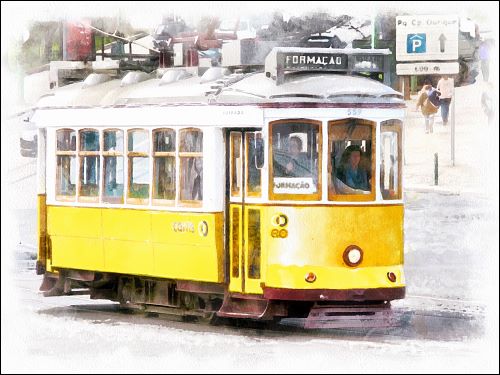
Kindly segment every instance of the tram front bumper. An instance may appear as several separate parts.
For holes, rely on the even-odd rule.
[[[355,289],[342,290],[338,289],[315,289],[311,290],[264,287],[264,298],[272,300],[303,301],[355,301],[359,302],[368,301],[389,301],[397,299],[403,299],[405,296],[405,287],[389,288]]]
[[[405,298],[405,283],[402,265],[394,266],[349,268],[341,267],[295,266],[269,265],[263,290],[265,299],[282,300],[323,301],[387,301]],[[315,275],[311,279],[311,274]]]

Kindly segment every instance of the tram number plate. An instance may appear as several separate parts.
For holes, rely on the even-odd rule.
[[[347,115],[350,116],[357,116],[361,115],[362,111],[362,109],[358,108],[350,108],[348,109],[347,110]]]

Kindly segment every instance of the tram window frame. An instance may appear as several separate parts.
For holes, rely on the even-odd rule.
[[[150,159],[151,142],[149,129],[139,128],[135,128],[127,130],[127,172],[128,170],[127,179],[127,195],[126,202],[131,204],[140,205],[148,205],[149,203],[151,184]],[[147,185],[147,197],[135,197],[130,195],[132,190],[131,188],[133,183],[133,177],[134,159],[138,159],[140,158],[144,160],[147,170],[147,184],[139,184],[142,185]],[[134,145],[130,143],[131,135],[135,132],[146,133],[147,151],[134,151]],[[130,150],[131,146],[133,150]]]
[[[268,162],[269,172],[268,176],[269,180],[268,193],[270,200],[291,201],[320,201],[322,198],[322,154],[323,150],[322,139],[323,128],[322,121],[302,118],[291,118],[269,122],[269,142],[268,149],[269,155]],[[273,138],[274,126],[284,124],[308,125],[317,127],[316,137],[317,157],[316,169],[317,175],[316,192],[308,194],[298,194],[278,193],[274,193],[274,156],[273,152],[274,142]]]
[[[78,166],[78,201],[88,203],[98,203],[100,195],[101,159],[100,153],[102,149],[101,140],[101,135],[98,129],[90,128],[85,128],[83,129],[79,129],[78,134]],[[84,184],[84,177],[87,171],[84,171],[85,165],[84,158],[96,158],[96,171],[95,184]],[[97,144],[96,142],[97,149],[87,151],[85,142],[82,139],[84,133],[97,133]],[[84,194],[85,185],[95,185],[94,190],[92,194]]]
[[[388,120],[380,122],[380,157],[379,161],[380,167],[380,192],[383,200],[398,200],[402,199],[402,128],[403,124],[401,120],[393,119],[392,120]],[[396,137],[397,147],[396,146],[397,153],[395,163],[394,163],[397,169],[397,176],[394,175],[394,171],[392,171],[393,185],[397,182],[397,189],[391,189],[395,192],[391,193],[390,187],[391,183],[391,174],[389,174],[389,189],[384,189],[385,174],[385,167],[383,166],[384,138],[384,133],[395,133]]]
[[[122,129],[112,128],[104,129],[102,133],[102,156],[103,172],[101,189],[102,189],[102,203],[123,204],[124,202],[125,184],[126,186],[125,177],[125,159],[124,155],[125,141],[125,133]],[[122,190],[120,196],[116,196],[106,195],[106,179],[107,169],[106,158],[112,158],[116,158],[115,167],[115,180],[118,173],[117,169],[118,165],[118,160],[121,160],[122,166]],[[116,145],[114,150],[106,149],[106,133],[112,133],[112,132],[121,134],[122,144],[120,150]]]
[[[152,151],[153,161],[152,200],[153,205],[170,206],[175,206],[177,194],[177,133],[174,128],[164,128],[159,128],[153,129],[152,134],[153,146]],[[173,174],[172,174],[174,190],[173,191],[173,199],[168,199],[157,197],[159,180],[159,177],[157,161],[169,159],[169,157],[172,161],[173,167]],[[173,134],[173,150],[167,151],[158,151],[157,136],[163,132],[169,132],[172,138]]]
[[[376,148],[377,144],[376,135],[377,122],[356,118],[348,118],[346,119],[332,120],[327,122],[328,138],[327,163],[328,179],[328,201],[374,201],[376,196]],[[371,126],[370,165],[370,171],[371,175],[370,189],[369,193],[357,194],[340,194],[336,192],[332,177],[333,173],[332,157],[334,140],[333,135],[335,127],[344,126],[353,123],[356,125]],[[358,142],[366,141],[365,139],[345,138],[343,142]]]
[[[56,164],[55,197],[56,201],[63,201],[72,202],[76,201],[79,188],[79,174],[77,150],[78,144],[78,131],[70,128],[65,128],[61,129],[57,129],[55,133],[55,148]],[[60,191],[61,181],[62,176],[59,168],[60,164],[62,166],[59,162],[66,158],[69,158],[69,182],[71,178],[71,161],[74,160],[75,176],[75,181],[72,194],[61,194]],[[60,147],[58,135],[68,131],[70,135],[69,142],[67,149],[61,148]],[[74,133],[74,143],[72,142],[71,133]]]
[[[203,176],[204,172],[203,161],[203,145],[204,133],[201,128],[191,127],[187,128],[179,129],[178,157],[179,162],[178,165],[178,177],[178,205],[182,207],[201,207],[203,204]],[[194,163],[193,168],[196,169],[196,161],[201,159],[201,167],[199,192],[201,193],[201,199],[187,199],[183,196],[184,186],[187,178],[184,173],[184,164],[182,163],[188,162],[188,159],[194,159]],[[201,146],[199,151],[184,151],[185,141],[183,137],[186,134],[191,131],[197,131],[201,136],[201,140],[197,141]]]

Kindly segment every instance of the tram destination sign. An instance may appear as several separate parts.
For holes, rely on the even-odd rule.
[[[304,52],[298,53],[286,52],[281,55],[282,66],[286,70],[342,70],[347,68],[348,64],[348,59],[346,54],[315,53],[310,53]]]
[[[267,77],[271,77],[276,80],[277,86],[285,82],[285,74],[288,72],[313,72],[317,73],[326,72],[354,72],[383,73],[384,77],[384,83],[389,84],[389,59],[391,52],[387,49],[375,49],[371,50],[357,49],[302,48],[297,47],[275,47],[266,58],[265,65],[265,73]]]

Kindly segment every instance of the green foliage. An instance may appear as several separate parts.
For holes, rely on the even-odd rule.
[[[95,47],[97,51],[101,50],[102,48],[103,42],[104,40],[104,45],[114,42],[114,39],[108,36],[106,36],[103,38],[99,36],[96,36],[95,39]]]

